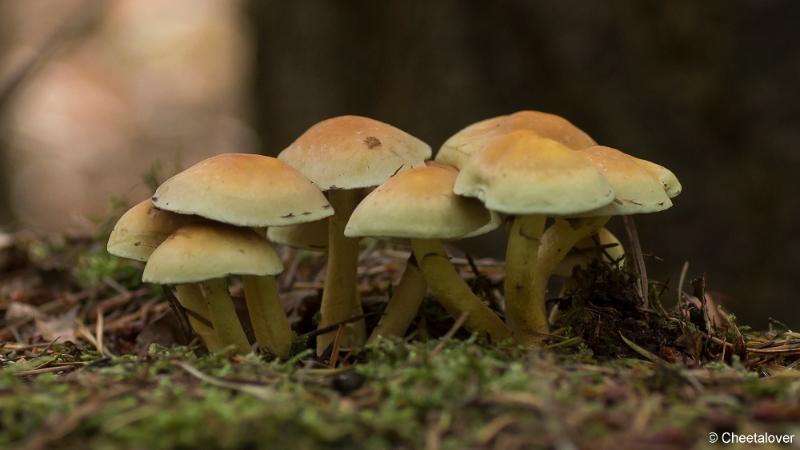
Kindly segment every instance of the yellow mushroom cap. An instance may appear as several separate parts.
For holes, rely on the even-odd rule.
[[[201,220],[199,217],[182,215],[160,210],[154,207],[149,198],[137,204],[122,215],[115,225],[110,235],[107,245],[108,252],[113,255],[145,262],[154,250],[173,232],[184,225]]]
[[[614,192],[604,177],[591,161],[579,152],[574,151],[554,140],[543,138],[533,131],[521,130],[509,133],[494,140],[466,162],[455,182],[454,189],[455,194],[481,199],[488,209],[508,214],[540,214],[554,216],[570,215],[593,210],[609,204],[614,198]]]
[[[591,261],[595,259],[599,259],[609,263],[620,262],[624,256],[625,252],[624,248],[618,238],[606,228],[600,228],[597,233],[582,240],[573,248],[556,268],[554,274],[566,277],[572,275],[573,268],[577,266],[584,267]]]
[[[586,133],[561,116],[537,111],[520,111],[512,114],[500,116],[484,120],[470,125],[450,137],[442,146],[436,156],[436,160],[460,168],[475,153],[487,145],[490,140],[516,130],[527,130],[535,132],[542,137],[554,140],[574,150],[597,145],[595,141]]]
[[[269,227],[267,233],[267,237],[271,242],[302,249],[308,250],[325,251],[328,246],[328,220],[325,219],[316,221],[286,226],[274,227]]]
[[[333,214],[333,210],[322,192],[309,180],[296,170],[275,158],[260,155],[229,153],[215,156],[200,162],[167,180],[157,190],[152,199],[157,208],[184,214],[194,214],[220,222],[241,226],[261,227],[285,225],[322,219]]]
[[[492,215],[478,201],[456,196],[453,192],[453,185],[458,172],[452,167],[437,164],[430,166],[412,169],[396,175],[374,190],[356,207],[345,229],[344,235],[352,237],[368,236],[380,237],[448,239],[459,238],[482,229],[486,232],[491,231]]]
[[[221,224],[206,223],[189,225],[180,228],[167,238],[152,254],[145,267],[142,281],[161,284],[175,284],[199,282],[220,278],[233,274],[262,276],[280,273],[283,269],[281,261],[270,244],[253,230]]]
[[[375,186],[379,185],[395,174],[403,170],[424,166],[424,161],[431,157],[431,148],[426,143],[403,131],[385,123],[369,118],[357,116],[341,116],[319,122],[310,128],[279,154],[278,158],[301,172],[323,190],[338,189],[351,189]]]
[[[676,175],[670,170],[665,167],[653,162],[647,160],[636,158],[636,162],[640,164],[661,182],[668,197],[673,198],[679,195],[682,191],[682,187]]]
[[[616,197],[613,202],[594,211],[587,214],[593,216],[626,215],[657,212],[667,209],[673,205],[666,194],[662,183],[647,170],[633,157],[613,148],[601,146],[596,146],[576,151],[591,161],[599,169],[613,189]]]

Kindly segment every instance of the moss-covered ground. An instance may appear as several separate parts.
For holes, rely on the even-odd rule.
[[[142,265],[113,258],[104,253],[103,238],[46,239],[19,233],[0,243],[0,448],[131,449],[210,448],[253,449],[564,449],[680,449],[709,447],[709,433],[771,433],[792,435],[796,447],[800,430],[800,335],[776,324],[770,331],[756,332],[740,324],[703,291],[701,278],[676,306],[661,307],[658,284],[654,284],[647,304],[636,291],[637,276],[597,265],[574,273],[573,288],[560,298],[561,316],[541,349],[524,349],[511,345],[490,345],[467,335],[429,299],[405,340],[383,340],[363,350],[315,357],[307,339],[299,339],[292,360],[276,361],[268,355],[209,355],[196,347],[165,292],[138,282]],[[287,270],[278,281],[295,330],[302,335],[313,330],[324,257],[300,253],[284,253]],[[374,322],[402,268],[408,253],[367,243],[362,253],[359,285],[369,322]],[[455,260],[462,274],[493,308],[501,297],[502,267],[495,262]],[[233,296],[240,299],[242,289],[233,283]]]

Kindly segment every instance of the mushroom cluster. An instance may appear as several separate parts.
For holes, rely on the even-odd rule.
[[[512,339],[524,345],[536,344],[548,331],[548,315],[545,306],[546,286],[553,273],[568,277],[572,269],[597,258],[619,265],[625,253],[618,241],[604,226],[611,216],[656,212],[669,208],[682,187],[673,173],[664,167],[597,144],[588,135],[560,116],[533,111],[523,111],[471,124],[448,139],[431,162],[431,148],[422,141],[390,125],[360,116],[340,116],[315,124],[274,158],[250,154],[221,154],[198,163],[164,182],[151,198],[136,205],[120,218],[108,241],[110,254],[146,262],[142,281],[171,286],[194,331],[211,352],[232,348],[241,354],[256,348],[282,358],[290,356],[294,335],[281,303],[274,277],[284,269],[271,243],[328,252],[316,348],[320,355],[332,345],[337,334],[339,344],[353,349],[381,336],[404,336],[428,291],[452,317],[462,319],[465,328],[494,342]],[[477,236],[502,226],[508,223],[504,317],[471,290],[451,263],[443,242]],[[407,242],[412,251],[404,272],[378,324],[368,336],[356,284],[359,241],[363,236]],[[227,284],[230,276],[242,277],[248,316],[257,342],[251,345],[240,322]],[[339,332],[326,331],[339,324]]]

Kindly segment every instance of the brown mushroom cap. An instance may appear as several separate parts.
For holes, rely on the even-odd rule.
[[[454,192],[459,195],[475,197],[483,201],[487,208],[506,214],[538,214],[552,216],[571,215],[597,209],[614,201],[614,192],[604,177],[591,161],[579,152],[574,151],[554,140],[543,138],[533,131],[518,130],[492,140],[487,146],[467,161],[458,176],[454,186]]]
[[[535,132],[542,137],[554,140],[574,150],[597,145],[591,137],[563,117],[553,114],[536,111],[520,111],[512,114],[500,116],[484,120],[470,125],[450,137],[442,146],[436,156],[436,160],[460,168],[476,152],[487,145],[489,141],[503,135],[516,130],[527,130]]]
[[[273,275],[281,272],[283,267],[280,259],[268,242],[251,229],[235,227],[223,224],[206,223],[189,225],[180,228],[171,235],[152,253],[143,273],[143,281],[161,284],[178,284],[199,282],[225,277],[232,274],[241,275]]]
[[[362,236],[431,239],[452,239],[472,235],[479,229],[485,232],[491,231],[490,223],[497,227],[498,221],[493,222],[493,215],[475,200],[457,196],[453,193],[453,185],[458,173],[453,167],[437,164],[426,167],[417,168],[405,171],[394,176],[370,193],[355,209],[345,230],[345,235],[351,237]]]
[[[154,207],[150,199],[146,199],[134,206],[119,218],[110,235],[107,245],[108,252],[113,255],[145,262],[154,250],[177,229],[184,225],[203,220],[196,216],[182,215],[160,210]]]
[[[252,154],[220,154],[200,162],[167,180],[157,190],[152,199],[157,208],[184,214],[194,214],[220,222],[241,226],[258,227],[287,225],[321,219],[333,215],[333,210],[322,192],[310,181],[295,169],[275,158]]]
[[[310,128],[279,154],[278,158],[300,171],[324,191],[332,189],[350,189],[377,186],[399,171],[424,166],[424,161],[431,157],[431,149],[426,143],[403,131],[385,123],[369,118],[357,116],[341,116],[319,122]]]
[[[672,203],[667,195],[661,182],[657,179],[633,157],[613,148],[601,146],[596,146],[576,151],[592,161],[600,171],[614,190],[615,198],[613,202],[596,210],[582,215],[600,216],[623,215],[658,212],[670,208]]]

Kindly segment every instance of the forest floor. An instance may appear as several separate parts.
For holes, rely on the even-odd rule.
[[[794,447],[800,446],[800,335],[776,324],[769,331],[757,332],[739,324],[704,292],[701,279],[690,284],[694,293],[668,309],[661,306],[658,283],[652,283],[647,305],[636,289],[637,276],[597,265],[575,273],[575,288],[560,300],[565,312],[541,349],[527,350],[511,345],[488,345],[467,334],[429,299],[406,340],[382,340],[363,350],[316,357],[301,334],[293,358],[281,362],[264,355],[209,355],[198,349],[182,323],[180,312],[161,289],[139,283],[142,265],[107,256],[102,232],[95,238],[43,238],[28,234],[0,235],[0,448],[143,448],[408,449],[549,448],[678,449],[722,446],[735,434],[745,439],[791,439]],[[311,253],[284,251],[287,269],[278,281],[296,332],[313,331],[325,258]],[[372,324],[403,267],[407,253],[370,242],[362,251],[358,285]],[[502,265],[490,260],[453,259],[462,274],[491,305],[501,302]],[[241,297],[241,287],[233,283],[233,296]]]

